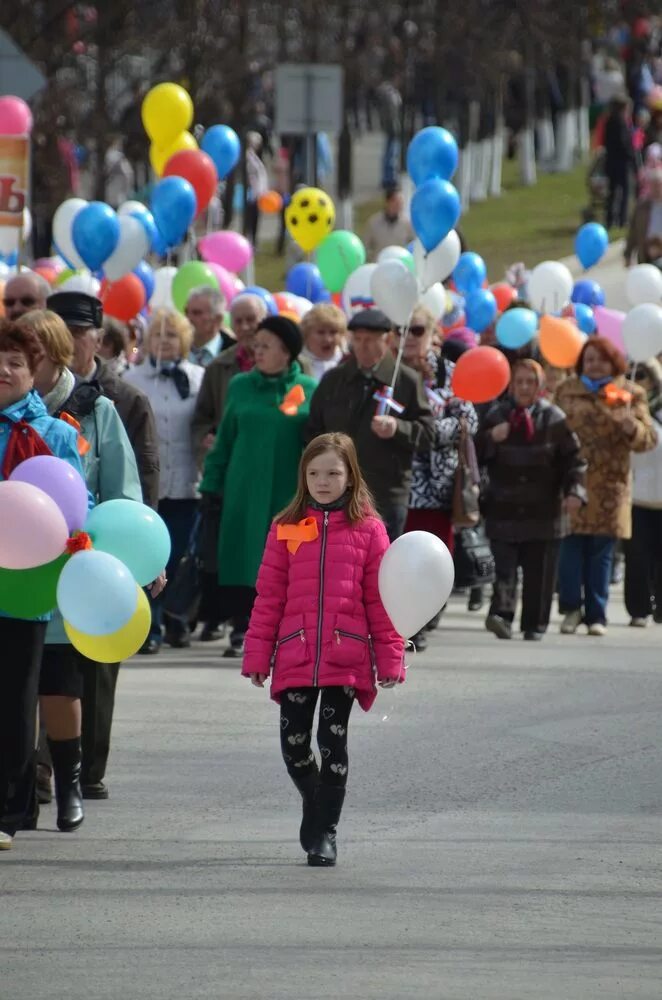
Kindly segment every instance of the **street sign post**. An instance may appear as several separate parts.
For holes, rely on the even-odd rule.
[[[315,184],[314,168],[315,158],[315,137],[317,132],[325,132],[335,136],[340,133],[343,123],[343,68],[334,64],[295,64],[287,63],[277,66],[275,77],[276,92],[275,129],[280,134],[303,135],[306,141],[306,168],[305,175],[309,184]]]

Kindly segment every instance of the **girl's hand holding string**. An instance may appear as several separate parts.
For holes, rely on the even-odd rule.
[[[257,687],[263,688],[268,676],[267,674],[255,673],[250,673],[250,679],[252,684]]]
[[[386,678],[378,682],[379,686],[383,689],[387,689],[392,688],[399,682],[394,678]]]

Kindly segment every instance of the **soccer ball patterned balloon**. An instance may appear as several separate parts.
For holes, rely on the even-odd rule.
[[[317,188],[308,187],[297,191],[293,196],[285,212],[285,221],[289,234],[302,250],[310,253],[333,229],[335,218],[335,208],[332,200],[327,193]]]

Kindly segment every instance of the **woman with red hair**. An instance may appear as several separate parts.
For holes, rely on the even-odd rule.
[[[562,383],[557,392],[556,403],[566,413],[568,425],[579,436],[582,456],[587,463],[587,504],[570,515],[570,534],[562,541],[559,570],[559,607],[564,616],[561,633],[573,634],[583,620],[591,636],[605,635],[609,584],[615,540],[631,537],[631,484],[630,453],[650,451],[655,445],[656,439],[644,391],[625,379],[626,361],[610,341],[601,337],[590,337],[585,343],[578,360],[575,374]]]

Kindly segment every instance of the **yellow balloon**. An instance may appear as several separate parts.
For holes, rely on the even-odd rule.
[[[88,635],[77,630],[65,621],[64,625],[67,636],[74,647],[89,659],[102,663],[113,663],[120,662],[132,656],[140,649],[148,635],[151,623],[151,609],[144,591],[138,586],[138,603],[136,611],[128,623],[114,633],[103,635]]]
[[[153,169],[157,176],[161,176],[169,159],[176,153],[185,150],[197,150],[198,146],[197,142],[192,134],[188,132],[181,132],[169,145],[164,147],[155,145],[153,142],[150,147],[150,161]]]
[[[314,250],[318,245],[333,229],[335,218],[335,210],[333,202],[329,195],[320,189],[309,187],[298,191],[293,195],[285,213],[285,220],[288,231],[295,242],[306,252]]]
[[[153,87],[146,95],[142,104],[142,120],[146,131],[153,143],[161,147],[166,147],[180,134],[189,128],[193,120],[193,104],[190,96],[184,88],[174,83],[168,82]]]

